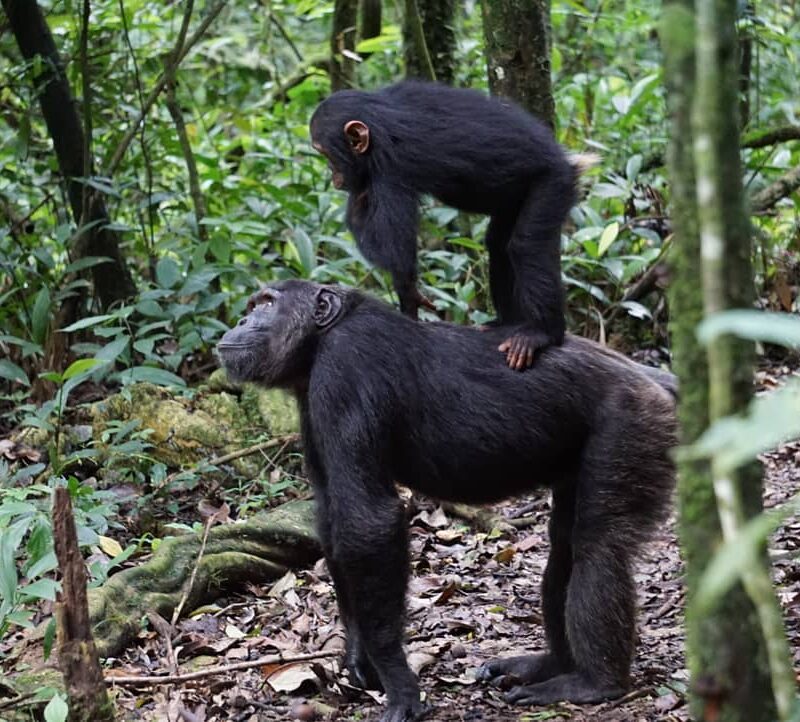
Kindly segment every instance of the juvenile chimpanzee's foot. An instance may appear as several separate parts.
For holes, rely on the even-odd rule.
[[[555,656],[549,653],[518,656],[489,660],[480,667],[476,675],[476,680],[488,682],[502,689],[508,689],[522,685],[541,682],[564,673],[568,671],[566,665],[557,660]]]
[[[379,722],[415,722],[425,719],[428,714],[433,711],[433,708],[419,701],[388,705]]]
[[[536,684],[515,686],[505,694],[506,701],[513,704],[526,705],[545,705],[563,701],[567,701],[578,704],[594,704],[617,698],[623,695],[627,690],[625,686],[611,682],[598,682],[578,672],[571,672],[553,677],[547,680]]]
[[[510,368],[520,371],[529,367],[533,364],[535,355],[538,351],[554,343],[549,334],[526,325],[519,328],[499,346],[498,350],[506,354],[507,363]]]

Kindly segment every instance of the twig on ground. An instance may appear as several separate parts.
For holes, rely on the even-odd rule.
[[[339,656],[341,652],[339,650],[295,655],[285,655],[281,654],[271,655],[252,660],[235,663],[228,665],[221,665],[189,673],[160,676],[118,676],[108,675],[106,679],[107,683],[119,686],[157,686],[167,684],[179,684],[221,674],[253,668],[266,665],[285,664]]]

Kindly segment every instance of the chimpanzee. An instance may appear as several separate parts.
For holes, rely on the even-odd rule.
[[[548,650],[543,654],[491,660],[480,669],[479,678],[509,688],[507,700],[522,704],[545,704],[563,700],[589,704],[624,694],[634,647],[635,598],[631,567],[635,553],[665,514],[675,479],[669,450],[675,445],[674,398],[634,363],[585,339],[568,335],[563,346],[545,348],[532,368],[522,375],[510,370],[496,348],[504,329],[479,330],[442,323],[419,323],[352,289],[294,280],[269,284],[251,298],[247,315],[219,341],[218,352],[231,378],[293,390],[300,407],[307,470],[315,492],[319,534],[347,632],[346,663],[352,682],[385,690],[389,704],[382,722],[422,719],[425,713],[416,677],[408,667],[402,647],[404,600],[409,574],[406,521],[394,482],[441,499],[483,504],[544,486],[551,487],[550,553],[541,589]]]
[[[477,91],[417,81],[405,81],[374,92],[340,90],[321,103],[311,118],[310,129],[313,147],[328,158],[335,187],[348,190],[347,222],[366,258],[391,273],[402,311],[416,317],[419,305],[433,306],[417,289],[416,257],[419,194],[428,193],[452,207],[491,216],[485,243],[489,252],[490,290],[497,317],[493,325],[518,325],[513,336],[503,338],[499,348],[513,369],[530,367],[537,349],[563,342],[565,330],[560,264],[560,228],[574,202],[581,161],[571,162],[547,126],[508,101],[489,97]]]

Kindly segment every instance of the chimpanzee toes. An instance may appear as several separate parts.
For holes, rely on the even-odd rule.
[[[381,722],[416,722],[424,719],[433,711],[432,707],[417,701],[416,702],[388,705],[380,721]]]
[[[364,689],[375,690],[381,692],[385,690],[372,664],[366,659],[360,660],[348,660],[346,665],[348,672],[351,685]]]
[[[488,660],[477,670],[476,680],[487,682],[502,689],[509,689],[514,686],[543,681],[567,671],[566,665],[559,663],[555,656],[549,653],[525,655]]]
[[[553,677],[545,681],[534,684],[517,686],[508,691],[505,695],[505,699],[509,704],[526,705],[545,705],[565,701],[577,704],[594,704],[618,698],[624,694],[627,689],[623,686],[614,684],[600,683],[592,680],[578,672],[572,672]]]

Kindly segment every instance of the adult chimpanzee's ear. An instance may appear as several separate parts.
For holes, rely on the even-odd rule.
[[[342,299],[336,292],[329,288],[321,288],[317,294],[315,307],[313,315],[316,326],[322,330],[326,329],[336,322],[342,308]]]
[[[368,150],[370,141],[369,136],[369,129],[367,125],[359,120],[351,120],[344,124],[344,133],[350,145],[353,152],[357,154],[363,154]]]

